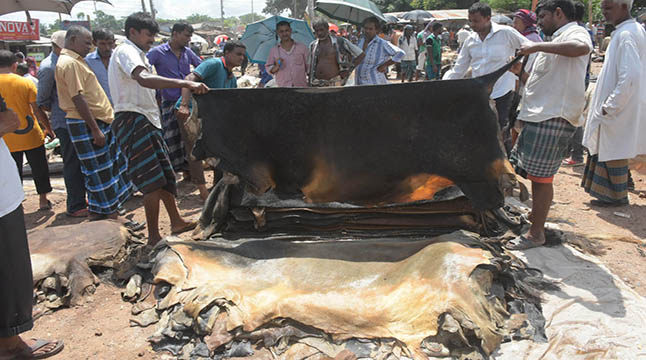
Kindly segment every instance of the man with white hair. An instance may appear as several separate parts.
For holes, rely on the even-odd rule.
[[[646,31],[630,15],[633,0],[603,0],[600,6],[607,23],[614,25],[616,29],[612,34],[609,47],[606,52],[604,62],[590,106],[584,136],[584,146],[589,149],[582,185],[587,193],[594,197],[589,204],[597,206],[618,206],[628,204],[627,188],[628,176],[628,160],[642,154],[646,154],[646,142],[643,137],[646,132],[646,79]]]

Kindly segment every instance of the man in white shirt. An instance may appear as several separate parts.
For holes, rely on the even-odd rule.
[[[526,83],[525,90],[518,119],[522,121],[522,130],[511,153],[510,160],[518,174],[532,181],[532,210],[529,216],[531,226],[528,232],[507,243],[508,248],[516,250],[540,246],[545,243],[544,226],[553,197],[553,178],[566,155],[568,143],[576,128],[582,121],[582,115],[585,102],[584,86],[588,56],[593,49],[590,37],[586,29],[574,22],[575,10],[572,0],[547,0],[539,4],[537,11],[539,25],[545,34],[554,38],[551,42],[534,43],[522,46],[519,54],[526,55],[538,52],[529,75],[524,73],[521,81]],[[520,71],[520,65],[513,70]]]
[[[597,206],[615,206],[628,204],[627,188],[628,178],[628,160],[642,154],[646,154],[646,141],[643,137],[646,133],[646,60],[646,31],[630,15],[633,0],[603,0],[600,6],[606,21],[616,27],[611,39],[590,105],[583,143],[589,150],[582,186],[594,199],[589,202]]]
[[[401,82],[403,83],[407,77],[409,82],[413,82],[413,76],[415,72],[418,47],[416,38],[413,33],[413,25],[406,25],[404,28],[404,34],[399,38],[398,43],[399,48],[403,50],[405,54],[401,61]]]
[[[175,174],[172,167],[167,148],[161,132],[161,114],[156,102],[154,89],[171,88],[188,88],[195,92],[204,93],[208,91],[206,84],[180,79],[172,79],[152,74],[152,69],[145,54],[152,46],[155,34],[159,31],[158,25],[149,14],[139,12],[129,16],[125,22],[125,31],[127,39],[113,52],[108,68],[108,79],[114,104],[115,118],[112,124],[112,130],[119,143],[122,151],[128,160],[128,177],[136,188],[144,194],[144,207],[148,228],[148,245],[155,245],[161,238],[158,221],[159,215],[159,201],[163,202],[170,218],[172,234],[176,234],[193,229],[198,224],[185,221],[180,215],[175,202],[176,188]]]
[[[9,150],[2,137],[18,129],[20,122],[16,113],[4,106],[4,101],[0,96],[0,170],[0,228],[0,295],[0,343],[0,359],[21,359],[46,358],[54,355],[63,349],[63,341],[29,340],[24,340],[18,335],[33,328],[32,312],[33,288],[32,272],[29,249],[22,205],[24,195],[18,170]]]
[[[472,68],[472,76],[476,77],[490,73],[504,66],[523,44],[532,44],[529,40],[512,27],[499,25],[491,21],[491,8],[486,3],[476,2],[469,8],[468,13],[469,22],[473,32],[466,38],[460,51],[454,67],[444,75],[442,79],[459,79],[464,78],[469,68]],[[490,96],[495,102],[501,131],[507,126],[511,106],[517,77],[510,73],[506,73],[496,82]],[[508,151],[510,147],[510,137],[506,131],[502,138],[506,145]]]
[[[471,35],[471,31],[469,25],[464,25],[457,33],[456,35],[459,47],[458,50],[459,53],[463,45],[467,38]]]

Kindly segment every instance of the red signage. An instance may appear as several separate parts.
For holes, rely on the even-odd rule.
[[[25,40],[40,40],[39,27],[39,19],[32,19],[32,25],[26,22],[16,21],[0,21],[0,40],[16,40],[20,41]]]

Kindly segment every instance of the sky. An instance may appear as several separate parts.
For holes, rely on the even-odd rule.
[[[161,18],[171,19],[184,18],[194,13],[203,14],[218,18],[220,17],[220,0],[153,0],[153,5],[157,12],[157,16]],[[96,9],[103,11],[116,17],[116,18],[125,17],[134,12],[141,11],[141,0],[109,0],[113,6],[103,3],[96,2]],[[253,8],[255,13],[260,14],[262,10],[265,6],[266,0],[223,0],[225,17],[238,16],[250,13],[253,1]],[[77,19],[77,14],[82,12],[91,16],[93,15],[95,5],[93,1],[82,1],[74,6],[72,10],[72,15],[62,14],[62,19]],[[41,23],[49,24],[54,22],[58,17],[58,13],[33,11],[29,13],[33,19],[39,19]],[[8,20],[25,21],[26,17],[24,12],[1,15],[0,20]],[[147,12],[150,0],[145,0]]]

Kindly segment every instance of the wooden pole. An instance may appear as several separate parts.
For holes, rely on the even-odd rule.
[[[142,10],[145,14],[146,11],[145,2],[145,0],[141,0]]]
[[[221,12],[221,16],[222,30],[224,30],[224,13],[223,4],[223,0],[220,0]]]
[[[155,17],[155,12],[153,4],[153,0],[149,0],[149,3],[151,15],[154,20],[156,16]]]

